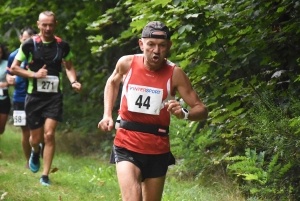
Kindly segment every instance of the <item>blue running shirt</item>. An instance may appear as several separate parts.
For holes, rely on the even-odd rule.
[[[20,77],[21,76],[16,76],[15,81],[16,84],[15,85],[13,96],[13,102],[25,102],[25,99],[27,87],[27,82],[26,78]],[[7,72],[9,74],[11,74],[9,68],[11,68],[12,62],[13,64],[14,59],[17,54],[19,49],[16,50],[10,54],[9,59],[8,57]],[[20,67],[24,69],[26,69],[27,63],[25,60],[24,62],[22,62]]]

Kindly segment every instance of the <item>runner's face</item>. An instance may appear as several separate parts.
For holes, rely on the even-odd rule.
[[[20,42],[22,43],[27,39],[31,37],[28,33],[27,31],[26,32],[25,30],[20,38]]]
[[[154,67],[153,70],[156,70],[160,68],[161,66],[165,61],[165,59],[170,49],[171,45],[171,41],[164,39],[146,38],[142,38],[144,39],[139,40],[139,44],[142,51],[144,52],[145,60],[144,62],[146,66],[150,67]]]
[[[40,31],[41,36],[47,39],[48,38],[53,38],[54,34],[55,26],[56,28],[57,20],[56,22],[54,16],[51,15],[49,16],[41,14],[39,18],[39,21],[37,21],[38,27]]]

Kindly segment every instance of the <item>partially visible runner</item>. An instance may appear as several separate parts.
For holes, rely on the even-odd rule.
[[[22,146],[23,150],[26,160],[26,168],[29,168],[29,159],[31,151],[31,147],[29,141],[30,133],[29,129],[26,124],[26,115],[24,109],[25,99],[27,86],[27,82],[25,78],[19,76],[11,75],[10,70],[12,64],[16,55],[18,54],[19,48],[10,54],[10,55],[8,59],[7,69],[7,73],[6,78],[9,85],[13,85],[14,87],[13,98],[13,107],[14,111],[13,113],[14,125],[16,126],[20,126],[22,131]],[[25,27],[21,30],[20,41],[22,43],[33,35],[37,33],[33,28],[29,27]],[[23,69],[27,69],[27,65],[28,65],[26,61],[23,61],[20,67]]]
[[[71,87],[77,92],[81,90],[81,84],[76,81],[76,72],[71,60],[72,56],[69,44],[65,41],[54,35],[55,28],[57,24],[54,12],[48,11],[43,11],[39,16],[37,24],[40,31],[38,35],[34,35],[23,43],[12,65],[11,70],[12,74],[28,78],[28,82],[27,95],[25,101],[26,120],[30,129],[30,143],[32,147],[32,151],[29,161],[29,166],[32,172],[37,173],[40,167],[39,145],[42,141],[44,133],[44,142],[45,144],[43,158],[43,171],[40,180],[41,184],[47,186],[51,184],[48,176],[51,166],[55,150],[55,130],[58,122],[62,121],[63,104],[62,85],[62,61],[64,61],[67,76],[70,82]],[[29,62],[28,71],[20,68],[21,62],[26,60]]]
[[[10,98],[8,92],[8,84],[6,80],[6,70],[8,54],[6,48],[3,44],[0,44],[0,135],[4,133],[6,124],[10,110],[11,106]],[[0,157],[2,155],[1,151],[0,153]]]
[[[114,123],[112,117],[112,110],[118,94],[120,83],[123,82],[121,100],[119,113],[120,121],[119,127],[116,125],[116,132],[111,159],[111,163],[116,163],[116,170],[123,201],[157,201],[161,200],[167,171],[169,165],[175,164],[175,159],[170,150],[169,132],[170,116],[174,114],[175,118],[196,121],[206,120],[208,113],[206,107],[199,98],[197,94],[194,90],[189,79],[182,69],[170,61],[166,59],[172,44],[170,40],[171,34],[167,26],[161,22],[157,21],[147,23],[142,32],[142,37],[139,41],[139,45],[143,54],[127,55],[120,58],[117,63],[114,71],[107,81],[104,93],[104,110],[103,119],[98,123],[98,128],[104,131],[112,131]],[[191,109],[182,108],[179,101],[174,99],[177,92]]]

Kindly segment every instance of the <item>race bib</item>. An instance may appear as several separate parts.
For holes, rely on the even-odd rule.
[[[149,87],[145,86],[135,85],[129,84],[128,87],[127,98],[128,110],[132,112],[144,113],[145,114],[159,115],[161,109],[161,105],[163,96],[163,89]]]
[[[58,92],[59,82],[59,78],[56,76],[46,76],[45,78],[41,78],[37,79],[37,91],[40,92],[56,92],[56,93]]]
[[[14,126],[25,126],[26,124],[26,116],[25,111],[18,110],[14,110],[13,113]]]
[[[0,88],[0,96],[3,96],[4,95],[3,88]],[[1,81],[0,84],[2,83]]]

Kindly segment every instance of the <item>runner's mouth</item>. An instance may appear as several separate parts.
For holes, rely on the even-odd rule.
[[[158,61],[159,60],[159,56],[153,56],[153,61]]]

